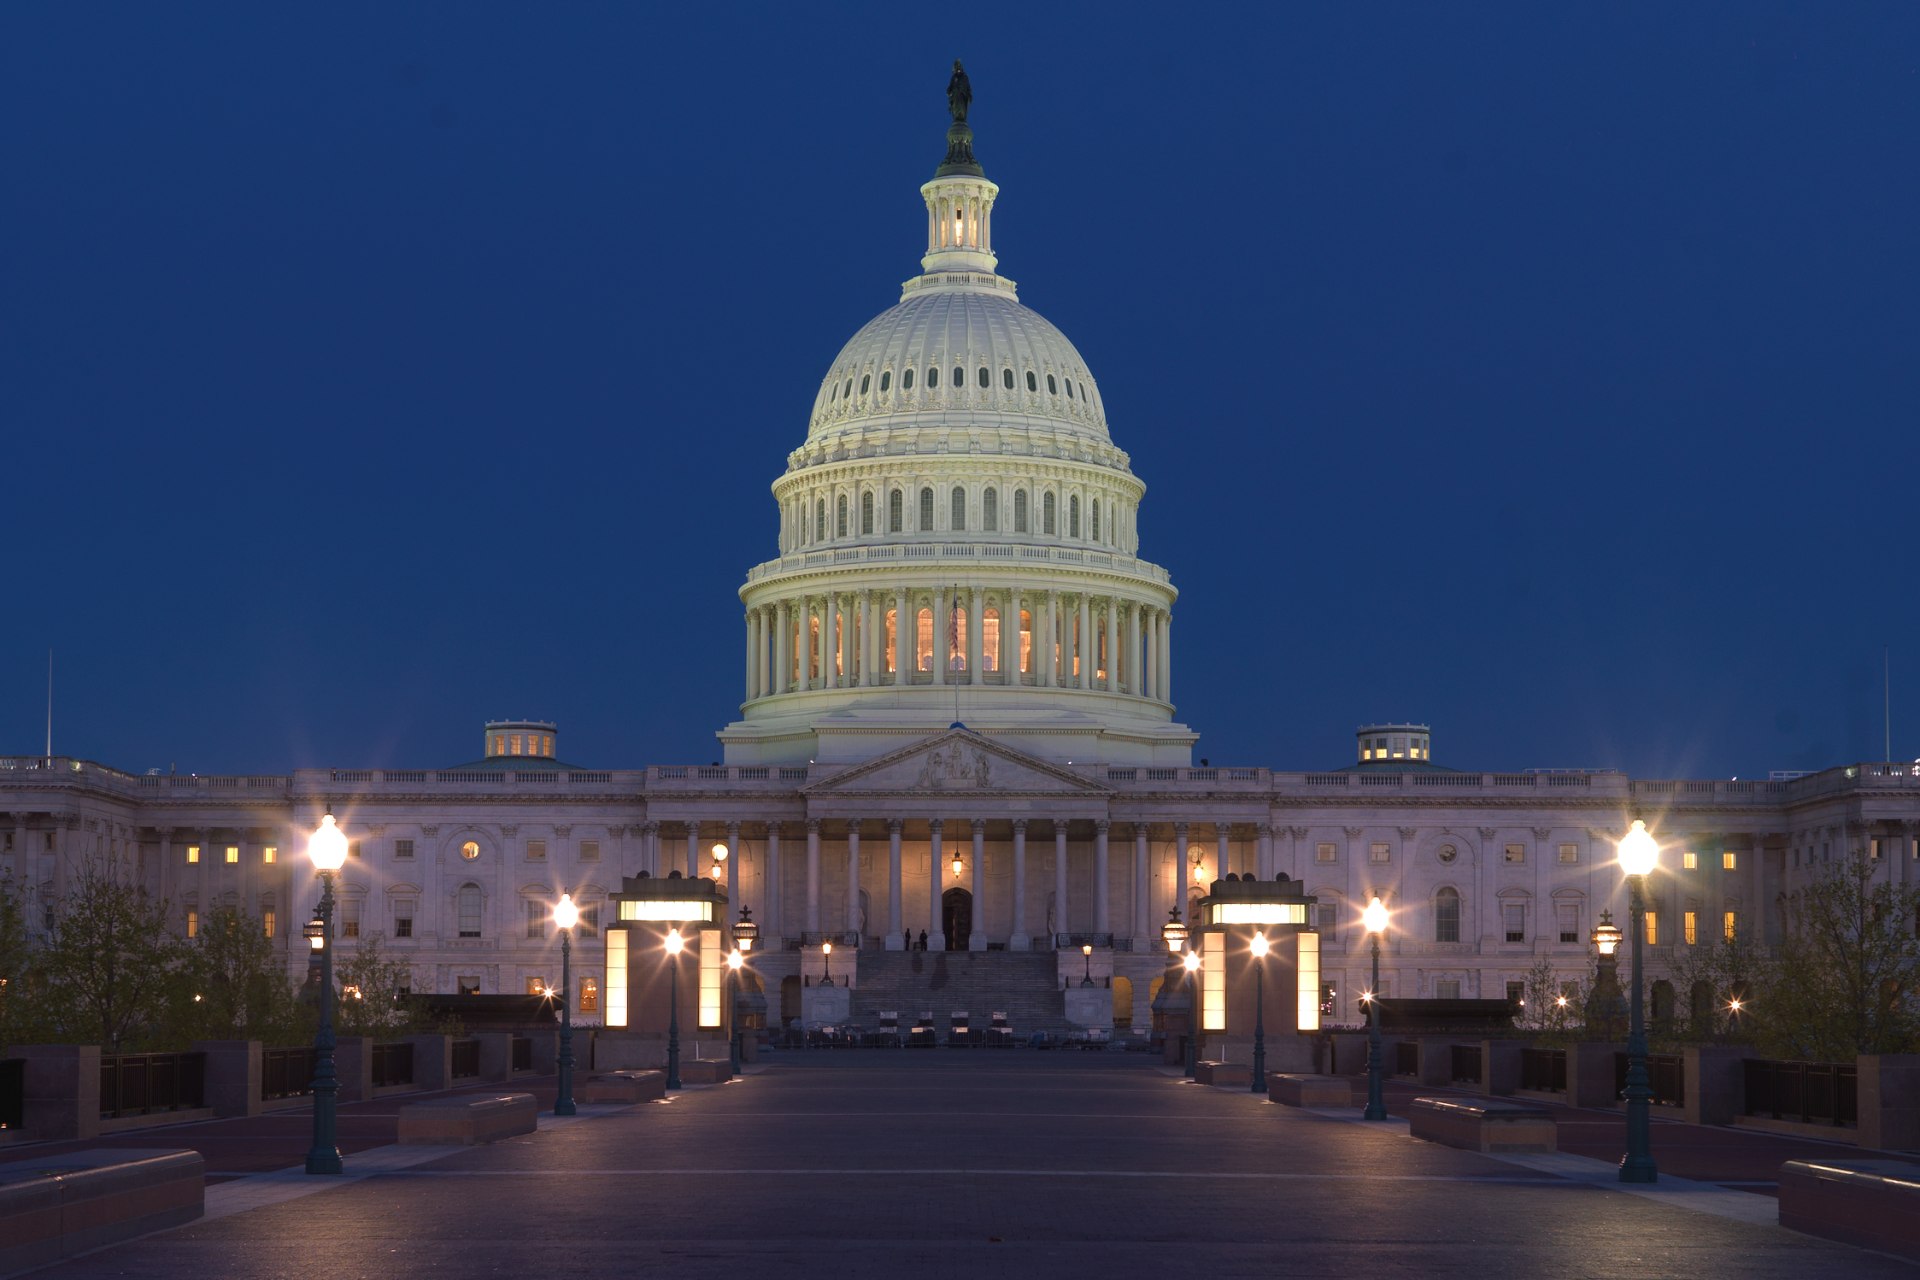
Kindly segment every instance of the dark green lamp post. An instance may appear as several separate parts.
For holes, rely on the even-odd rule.
[[[312,1175],[338,1175],[344,1170],[337,1142],[337,1105],[338,1083],[334,1058],[336,1042],[333,1020],[333,972],[330,927],[334,903],[334,877],[344,864],[349,846],[330,811],[308,841],[308,855],[322,882],[322,895],[315,921],[307,927],[306,934],[312,948],[320,954],[318,1025],[314,1042],[314,1072],[311,1087],[314,1111],[312,1145],[305,1159],[305,1173]]]
[[[1379,1019],[1379,975],[1381,936],[1388,924],[1388,912],[1380,898],[1375,896],[1363,913],[1363,923],[1370,940],[1372,972],[1372,986],[1367,998],[1369,1013],[1368,1059],[1368,1098],[1362,1119],[1373,1121],[1385,1120],[1387,1116],[1383,1098],[1382,1053]]]
[[[1264,1021],[1264,963],[1270,948],[1264,933],[1255,933],[1251,939],[1250,948],[1255,960],[1256,988],[1256,1016],[1253,1049],[1252,1078],[1250,1082],[1250,1092],[1264,1094],[1268,1091],[1265,1066]]]
[[[666,1088],[678,1090],[682,1087],[679,1071],[679,1033],[677,1012],[678,958],[684,946],[684,939],[676,928],[666,934],[664,945],[668,956],[670,971],[669,1002],[670,1015],[668,1032]]]
[[[1648,1051],[1642,1000],[1642,950],[1645,912],[1644,881],[1657,865],[1659,846],[1638,818],[1618,844],[1618,860],[1629,884],[1631,951],[1629,1004],[1628,1067],[1624,1091],[1627,1147],[1618,1170],[1621,1183],[1652,1183],[1657,1181],[1657,1167],[1650,1151],[1650,1104],[1652,1093],[1646,1060]]]
[[[577,1114],[572,1090],[574,1062],[570,1008],[571,978],[570,968],[571,930],[578,923],[579,913],[569,894],[563,894],[553,913],[554,922],[561,932],[563,970],[558,1006],[560,1024],[557,1069],[557,1092],[553,1112],[557,1117]]]

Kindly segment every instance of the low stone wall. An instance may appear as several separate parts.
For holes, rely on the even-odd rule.
[[[1878,1161],[1791,1161],[1783,1164],[1778,1175],[1779,1222],[1782,1227],[1920,1260],[1920,1165],[1882,1159]]]
[[[194,1220],[204,1213],[205,1162],[197,1152],[99,1148],[0,1165],[0,1274],[42,1266],[74,1254]]]

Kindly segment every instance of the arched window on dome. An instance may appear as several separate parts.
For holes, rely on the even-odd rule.
[[[814,530],[814,541],[823,541],[827,540],[827,506],[824,498],[819,498],[816,503]]]
[[[874,495],[870,490],[861,494],[861,534],[868,537],[874,533]]]
[[[1023,490],[1016,490],[1014,494],[1014,532],[1019,533],[1029,533],[1029,505],[1027,492]]]
[[[951,384],[954,389],[963,389],[965,384],[964,381],[964,370],[963,366],[955,365],[952,371],[952,380]]]
[[[1075,538],[1080,537],[1080,500],[1078,495],[1072,495],[1069,499],[1068,536]]]
[[[1016,670],[1018,674],[1029,675],[1033,673],[1032,658],[1033,637],[1032,632],[1032,614],[1026,610],[1020,610],[1017,619],[1018,631],[1017,662]]]
[[[990,389],[991,383],[990,369],[982,364],[977,371],[977,386],[982,389]]]
[[[847,398],[851,398],[853,382],[850,376],[846,380],[842,393],[843,397]]]
[[[1091,501],[1090,510],[1090,534],[1091,540],[1097,542],[1101,541],[1101,513],[1099,500],[1096,498]]]
[[[839,389],[838,384],[830,384],[829,395],[830,404],[838,399]]]
[[[947,663],[946,668],[949,672],[964,673],[967,669],[967,656],[969,648],[968,634],[969,618],[967,609],[955,603],[951,610],[951,621],[945,641],[947,652]]]
[[[882,656],[882,669],[886,674],[896,674],[897,633],[898,619],[897,609],[887,609],[884,614],[884,650]]]
[[[934,493],[930,487],[923,487],[919,496],[919,532],[931,532],[934,527]]]
[[[838,497],[836,503],[836,512],[835,535],[838,539],[848,537],[848,498],[843,494]]]
[[[998,497],[996,488],[988,487],[983,494],[982,517],[982,530],[988,532],[998,532]]]
[[[817,683],[820,678],[822,656],[821,647],[821,621],[819,615],[809,612],[807,619],[810,639],[808,650],[809,663],[806,675],[808,680]]]
[[[889,496],[889,531],[893,533],[903,532],[903,492],[897,488],[892,490]]]
[[[966,531],[966,496],[963,488],[956,486],[950,492],[950,529],[957,531]]]
[[[1038,389],[1036,373],[1029,369],[1026,373],[1027,390],[1031,393],[1036,393]]]
[[[1065,378],[1064,384],[1067,397],[1071,399],[1075,398],[1073,383],[1070,378]]]
[[[982,621],[982,656],[981,669],[985,672],[996,672],[1000,670],[999,654],[1001,641],[1000,621],[1001,615],[999,608],[990,607],[983,610]]]
[[[864,374],[861,376],[860,395],[864,397],[868,394],[871,384],[871,374]]]
[[[1014,373],[1010,366],[1003,369],[1003,385],[1004,389],[1011,390],[1015,389],[1015,382]]]
[[[916,670],[930,673],[933,669],[933,611],[928,608],[921,608],[917,614],[916,643]]]
[[[1058,395],[1058,388],[1056,379],[1054,374],[1050,373],[1046,377],[1049,394]]]
[[[939,385],[939,368],[936,366],[931,366],[927,372],[927,388],[930,390],[937,389]]]
[[[890,391],[891,377],[891,371],[883,371],[881,376],[879,389],[883,393]]]
[[[1042,496],[1042,532],[1044,536],[1054,536],[1056,527],[1056,502],[1055,495],[1050,492]]]
[[[910,367],[903,371],[902,378],[902,387],[903,391],[909,391],[913,388],[914,382],[914,370]]]

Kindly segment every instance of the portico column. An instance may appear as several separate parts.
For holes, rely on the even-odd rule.
[[[972,923],[969,938],[969,951],[986,951],[988,942],[989,916],[986,897],[985,850],[986,820],[976,818],[971,821],[972,859],[970,891],[972,895]]]
[[[984,591],[976,587],[971,592],[971,601],[968,626],[968,638],[969,684],[977,686],[983,684],[984,628]]]
[[[737,917],[739,908],[746,905],[747,872],[743,862],[740,847],[740,837],[741,824],[737,821],[725,822],[725,841],[728,852],[727,862],[729,882],[727,887],[730,904]]]
[[[1067,845],[1068,831],[1066,820],[1054,820],[1055,848],[1055,910],[1054,929],[1056,936],[1054,940],[1056,950],[1065,947],[1064,937],[1070,933],[1068,918]]]
[[[1053,688],[1058,686],[1059,650],[1059,628],[1057,622],[1059,610],[1059,592],[1049,590],[1046,595],[1045,608],[1045,644],[1043,660],[1046,687]]]
[[[744,687],[744,698],[749,701],[753,700],[758,696],[757,679],[760,627],[760,618],[757,610],[748,610],[746,618],[746,671]]]
[[[1161,700],[1171,703],[1171,623],[1170,614],[1163,613],[1160,626],[1161,640],[1161,657],[1160,694]]]
[[[796,690],[805,691],[811,688],[811,675],[813,647],[810,604],[807,597],[801,596],[798,602],[798,636],[799,650],[798,669],[795,681]]]
[[[1078,612],[1078,633],[1076,637],[1075,651],[1078,661],[1078,669],[1075,687],[1085,690],[1094,688],[1093,648],[1091,630],[1091,604],[1089,595],[1084,591],[1079,595]]]
[[[777,608],[777,629],[773,642],[774,675],[771,692],[784,694],[791,689],[792,663],[791,647],[792,639],[792,612],[790,603],[782,601]]]
[[[1105,680],[1101,687],[1110,693],[1120,689],[1117,639],[1115,634],[1117,621],[1116,602],[1111,595],[1103,599],[1104,621],[1102,631],[1103,641],[1096,643],[1096,655],[1100,654],[1100,644],[1104,643]]]
[[[699,830],[700,824],[698,820],[691,820],[686,823],[686,863],[684,873],[689,879],[699,879]]]
[[[1261,823],[1256,826],[1257,843],[1257,876],[1261,881],[1272,880],[1275,874],[1274,862],[1273,829],[1270,823]]]
[[[883,665],[880,656],[883,639],[879,602],[871,590],[862,592],[864,622],[861,673],[861,687],[872,687],[878,683],[878,670]]]
[[[887,820],[889,843],[888,916],[888,931],[885,945],[888,950],[903,950],[902,899],[902,838],[903,820],[896,818]]]
[[[1028,932],[1026,910],[1026,838],[1027,820],[1022,818],[1013,820],[1013,922],[1008,944],[1010,950],[1023,951],[1030,949],[1030,936]]]
[[[1124,687],[1126,692],[1135,696],[1143,696],[1144,692],[1141,677],[1141,606],[1136,603],[1127,608],[1128,630],[1128,641],[1126,654]]]
[[[948,661],[949,649],[948,638],[951,620],[949,614],[945,588],[936,588],[933,594],[934,605],[932,623],[932,683],[937,686],[947,683],[945,669]],[[930,927],[930,936],[936,931]],[[938,915],[934,921],[938,924]]]
[[[1136,950],[1144,948],[1150,951],[1155,940],[1151,910],[1148,871],[1148,829],[1145,823],[1136,823],[1133,828],[1134,842],[1134,892],[1135,914],[1134,932]]]
[[[649,875],[657,877],[661,874],[658,861],[658,841],[659,823],[652,821],[646,821],[641,824],[640,870],[646,870]]]
[[[942,915],[942,819],[936,818],[930,820],[930,872],[928,950],[945,950],[945,940]]]
[[[1223,880],[1230,870],[1231,848],[1231,823],[1216,823],[1217,854],[1215,878]]]
[[[1174,882],[1171,888],[1172,901],[1170,905],[1182,908],[1184,916],[1188,898],[1189,873],[1187,869],[1190,828],[1186,822],[1177,822],[1174,827],[1175,839]],[[1195,922],[1189,921],[1189,928]]]
[[[1095,852],[1093,877],[1094,931],[1100,934],[1110,934],[1110,895],[1108,891],[1109,851],[1109,819],[1102,818],[1095,821]]]
[[[896,627],[895,636],[894,685],[901,686],[911,683],[909,674],[913,667],[912,656],[913,650],[910,638],[917,627],[909,615],[908,593],[902,589],[896,591],[895,602]]]
[[[807,872],[806,895],[806,932],[810,935],[817,935],[820,931],[820,842],[821,822],[817,819],[809,819],[806,823],[807,842],[806,859]]]
[[[821,664],[821,688],[832,690],[840,686],[840,678],[838,668],[841,649],[838,625],[839,602],[837,594],[830,592],[822,598],[820,650]]]
[[[859,876],[860,818],[848,819],[847,852],[847,883],[845,897],[845,915],[847,932],[864,934],[865,925],[859,915],[859,897],[860,891]]]

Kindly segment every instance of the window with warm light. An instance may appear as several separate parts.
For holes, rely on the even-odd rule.
[[[526,994],[532,996],[541,996],[547,994],[548,989],[544,977],[530,976],[526,980]]]
[[[922,672],[931,672],[933,668],[933,615],[930,609],[922,608],[917,613],[916,656],[916,669]]]
[[[698,1025],[703,1028],[717,1028],[721,1022],[721,1002],[727,971],[720,932],[714,929],[704,929],[699,932],[700,942],[698,1008]]]
[[[606,957],[605,988],[607,1000],[606,1023],[608,1027],[625,1027],[628,1023],[628,930],[616,929],[609,932],[606,939]]]
[[[1687,870],[1695,870],[1698,866],[1698,854],[1694,851],[1689,850],[1682,853],[1682,869]]]
[[[262,910],[262,919],[263,937],[270,939],[276,937],[276,912],[274,908],[269,907]]]
[[[1648,946],[1655,946],[1659,944],[1659,931],[1658,926],[1659,918],[1658,911],[1648,910],[1644,914],[1644,943]]]
[[[1321,842],[1316,844],[1316,861],[1320,863],[1334,863],[1337,859],[1337,845],[1332,842]]]
[[[597,1012],[599,1005],[599,986],[597,978],[585,977],[579,980],[579,989],[577,1003],[577,1011],[583,1013]]]
[[[1731,943],[1737,941],[1737,912],[1733,910],[1725,910],[1723,914],[1723,937],[1726,942]]]
[[[999,670],[998,655],[1001,647],[1000,624],[1000,611],[996,608],[988,608],[983,611],[981,628],[982,636],[982,670],[992,672]]]
[[[1523,864],[1526,859],[1526,850],[1524,844],[1506,844],[1504,850],[1504,861],[1508,864]]]
[[[525,845],[525,858],[530,861],[544,861],[547,855],[547,848],[545,839],[529,839]]]
[[[187,864],[197,864],[200,860],[200,847],[197,845],[188,845],[185,850],[186,860]]]
[[[197,910],[189,908],[185,912],[185,936],[189,939],[197,938],[199,929],[199,914]]]
[[[224,849],[224,860],[227,865],[237,865],[240,860],[240,851],[238,846],[226,846]]]
[[[1737,870],[1737,856],[1736,851],[1723,851],[1722,860],[1722,864],[1723,870],[1730,871]]]
[[[1683,914],[1683,939],[1686,945],[1692,946],[1697,944],[1697,910],[1685,910]]]
[[[468,841],[461,846],[460,854],[463,859],[469,861],[476,860],[480,854],[480,847],[476,842]]]
[[[1386,842],[1371,842],[1370,847],[1370,863],[1386,863],[1390,861],[1390,845]]]

